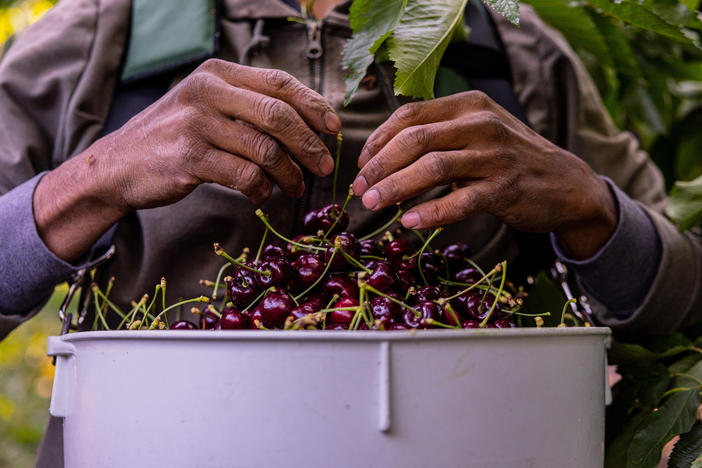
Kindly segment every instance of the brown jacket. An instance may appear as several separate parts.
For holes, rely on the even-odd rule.
[[[597,315],[604,324],[633,331],[664,331],[684,326],[699,318],[702,310],[702,249],[696,237],[682,234],[662,215],[666,199],[661,174],[630,133],[618,131],[605,110],[594,84],[562,36],[545,25],[527,5],[522,7],[521,28],[515,28],[499,16],[495,17],[511,63],[515,92],[534,128],[545,137],[584,159],[595,171],[611,178],[620,188],[644,206],[653,221],[662,242],[662,259],[650,293],[632,317],[619,321],[593,298]],[[101,133],[118,81],[130,23],[130,0],[63,0],[40,21],[21,35],[0,64],[0,195],[42,171],[50,170],[89,146]],[[112,297],[122,305],[152,289],[162,275],[168,277],[170,300],[202,294],[199,278],[213,278],[221,262],[212,254],[211,243],[217,240],[233,253],[257,244],[263,228],[253,215],[254,207],[239,193],[214,185],[202,185],[184,200],[170,206],[140,211],[121,221],[115,239],[118,253],[104,274],[118,278]],[[336,11],[326,18],[324,75],[321,90],[339,112],[344,126],[345,139],[339,187],[346,187],[356,174],[355,160],[366,137],[392,110],[379,87],[363,90],[349,107],[343,109],[343,79],[339,63],[341,47],[349,33],[345,16]],[[280,0],[225,0],[219,57],[235,61],[253,34],[249,18],[284,18],[292,13]],[[445,236],[468,239],[478,262],[490,266],[503,259],[513,259],[519,251],[512,231],[490,215],[478,215],[449,229]],[[270,32],[271,46],[252,57],[251,66],[284,68],[305,83],[311,83],[310,69],[304,57],[306,34],[302,25],[291,23]],[[331,196],[331,180],[317,179],[303,202],[287,199],[276,191],[265,207],[282,232],[295,232],[305,209],[328,203]],[[387,214],[375,214],[361,209],[357,200],[352,203],[352,230],[363,232],[387,219]],[[0,317],[0,339],[27,316]],[[685,278],[686,288],[678,286]]]

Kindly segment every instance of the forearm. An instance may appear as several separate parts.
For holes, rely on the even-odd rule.
[[[67,161],[57,168],[45,175],[39,182],[33,195],[33,209],[37,232],[48,249],[61,259],[70,263],[75,262],[82,258],[96,241],[114,224],[126,215],[127,211],[116,204],[115,190],[112,186],[104,160],[105,156],[99,142],[83,153]]]

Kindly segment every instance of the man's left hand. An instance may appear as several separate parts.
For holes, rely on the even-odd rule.
[[[353,185],[354,192],[359,195],[367,208],[377,210],[408,199],[442,185],[455,184],[451,194],[415,206],[402,216],[402,224],[407,228],[425,228],[452,223],[479,212],[491,213],[515,229],[533,232],[555,232],[570,254],[576,258],[586,258],[596,253],[612,234],[617,224],[616,204],[607,183],[578,157],[543,138],[481,92],[470,91],[438,99],[408,104],[401,107],[369,137],[359,158],[360,172]]]

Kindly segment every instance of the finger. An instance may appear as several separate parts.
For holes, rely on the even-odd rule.
[[[213,105],[227,116],[247,122],[275,138],[287,148],[295,157],[299,161],[318,176],[327,176],[333,171],[334,163],[329,151],[317,134],[315,134],[294,109],[284,101],[255,92],[225,85],[212,92]]]
[[[408,229],[421,229],[450,224],[464,219],[473,214],[483,212],[489,212],[490,201],[492,193],[489,183],[484,181],[479,181],[452,192],[446,196],[423,203],[414,207],[404,214],[401,219],[403,226]]]
[[[400,132],[391,140],[371,159],[363,166],[353,184],[354,193],[360,196],[364,194],[368,188],[392,174],[412,163],[426,153],[437,150],[451,150],[459,148],[460,139],[455,135],[456,125],[451,122],[442,122],[425,125],[420,125],[406,128]]]
[[[302,172],[289,156],[274,139],[252,127],[225,119],[212,118],[209,126],[210,130],[208,134],[211,144],[229,153],[239,155],[255,163],[262,168],[267,175],[281,188],[286,195],[297,198],[301,196],[304,191],[304,185]]]
[[[404,129],[410,126],[419,125],[448,120],[452,119],[463,113],[473,110],[479,111],[489,109],[493,106],[492,100],[483,93],[478,91],[470,91],[427,101],[406,104],[397,109],[389,118],[370,135],[363,148],[358,163],[360,169],[372,158],[396,135]]]
[[[280,70],[265,69],[245,66],[225,61],[214,59],[203,64],[203,69],[210,70],[231,85],[243,87],[253,91],[283,100],[299,112],[303,119],[318,131],[330,134],[337,134],[341,128],[341,121],[333,108],[326,99],[305,85],[288,73]]]
[[[249,198],[254,204],[261,204],[270,197],[274,186],[260,167],[254,163],[216,148],[211,147],[201,159],[193,170],[195,176],[204,182],[212,182],[239,191]]]

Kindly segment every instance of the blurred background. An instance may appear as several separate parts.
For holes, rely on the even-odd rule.
[[[674,34],[662,33],[667,25],[642,22],[635,16],[623,16],[614,11],[603,12],[598,0],[575,2],[568,0],[528,0],[546,21],[561,31],[583,60],[594,78],[606,106],[617,125],[634,132],[662,170],[669,190],[676,180],[692,180],[702,175],[702,52],[699,46],[700,23],[697,17],[700,0],[640,0],[638,4],[690,37],[686,40]],[[53,367],[45,355],[46,337],[58,333],[61,328],[55,312],[68,288],[62,284],[39,315],[13,332],[8,338],[0,342],[0,467],[24,468],[33,466],[36,450],[48,418],[48,401],[51,391]],[[51,0],[0,0],[0,58],[3,50],[1,45],[42,16],[55,2]]]

